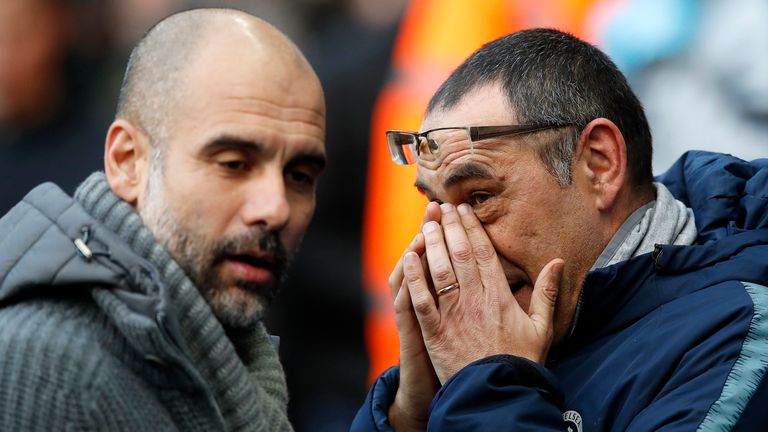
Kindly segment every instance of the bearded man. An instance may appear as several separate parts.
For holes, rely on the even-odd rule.
[[[110,127],[105,142],[105,172],[90,175],[71,198],[51,183],[37,187],[0,220],[0,430],[288,430],[286,382],[274,347],[261,321],[314,212],[316,183],[325,163],[325,110],[323,93],[314,71],[293,43],[276,29],[253,16],[230,10],[194,10],[168,17],[148,32],[131,54],[120,95],[116,118]]]

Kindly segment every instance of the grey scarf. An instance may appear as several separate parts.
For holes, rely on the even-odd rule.
[[[634,211],[620,227],[596,261],[592,269],[604,267],[653,251],[656,244],[690,245],[695,241],[697,234],[693,212],[681,202],[675,199],[664,185],[660,183],[654,183],[657,193],[656,199]]]
[[[75,194],[75,199],[94,217],[119,236],[138,254],[153,263],[158,269],[179,317],[180,329],[194,364],[211,389],[228,429],[232,431],[275,431],[292,430],[286,415],[287,393],[284,374],[275,350],[264,326],[260,323],[249,331],[230,332],[229,337],[196,288],[164,248],[158,244],[139,216],[129,204],[123,201],[112,192],[103,173],[99,172],[93,174],[81,184]]]

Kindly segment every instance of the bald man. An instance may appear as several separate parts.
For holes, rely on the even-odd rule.
[[[255,17],[229,10],[195,10],[171,16],[150,30],[131,54],[120,96],[117,114],[105,138],[105,171],[90,175],[71,198],[52,183],[38,186],[0,220],[0,430],[105,430],[114,431],[177,430],[291,430],[286,415],[287,396],[284,377],[274,347],[261,322],[314,211],[316,183],[325,163],[324,133],[325,119],[324,97],[317,77],[298,49],[282,33]]]

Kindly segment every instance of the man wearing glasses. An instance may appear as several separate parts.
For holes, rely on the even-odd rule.
[[[748,163],[730,156],[700,152],[689,153],[655,183],[651,168],[651,134],[641,105],[614,64],[597,48],[561,32],[540,29],[515,33],[484,46],[455,70],[430,101],[420,132],[388,131],[388,144],[395,164],[418,164],[416,186],[430,199],[421,228],[390,276],[400,341],[400,366],[388,370],[374,384],[351,429],[356,430],[680,430],[756,430],[768,424],[766,376],[768,354],[768,161]]]

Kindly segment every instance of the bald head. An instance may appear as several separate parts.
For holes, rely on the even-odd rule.
[[[152,28],[132,53],[121,94],[117,117],[110,126],[105,142],[105,174],[114,193],[134,207],[159,243],[163,245],[191,278],[223,325],[251,327],[274,296],[289,255],[297,248],[313,214],[317,182],[325,164],[325,107],[322,89],[316,75],[294,44],[272,26],[247,14],[229,10],[196,10],[171,16]]]
[[[267,73],[274,72],[282,76],[287,72],[308,79],[319,89],[319,83],[310,65],[295,45],[285,36],[271,25],[258,18],[240,11],[225,9],[197,9],[179,13],[164,19],[147,32],[131,53],[118,100],[116,118],[126,119],[143,130],[150,138],[152,144],[165,141],[179,110],[181,98],[188,94],[190,86],[207,86],[206,82],[196,82],[191,78],[197,68],[220,69],[219,73],[227,73],[230,62],[248,62]]]

